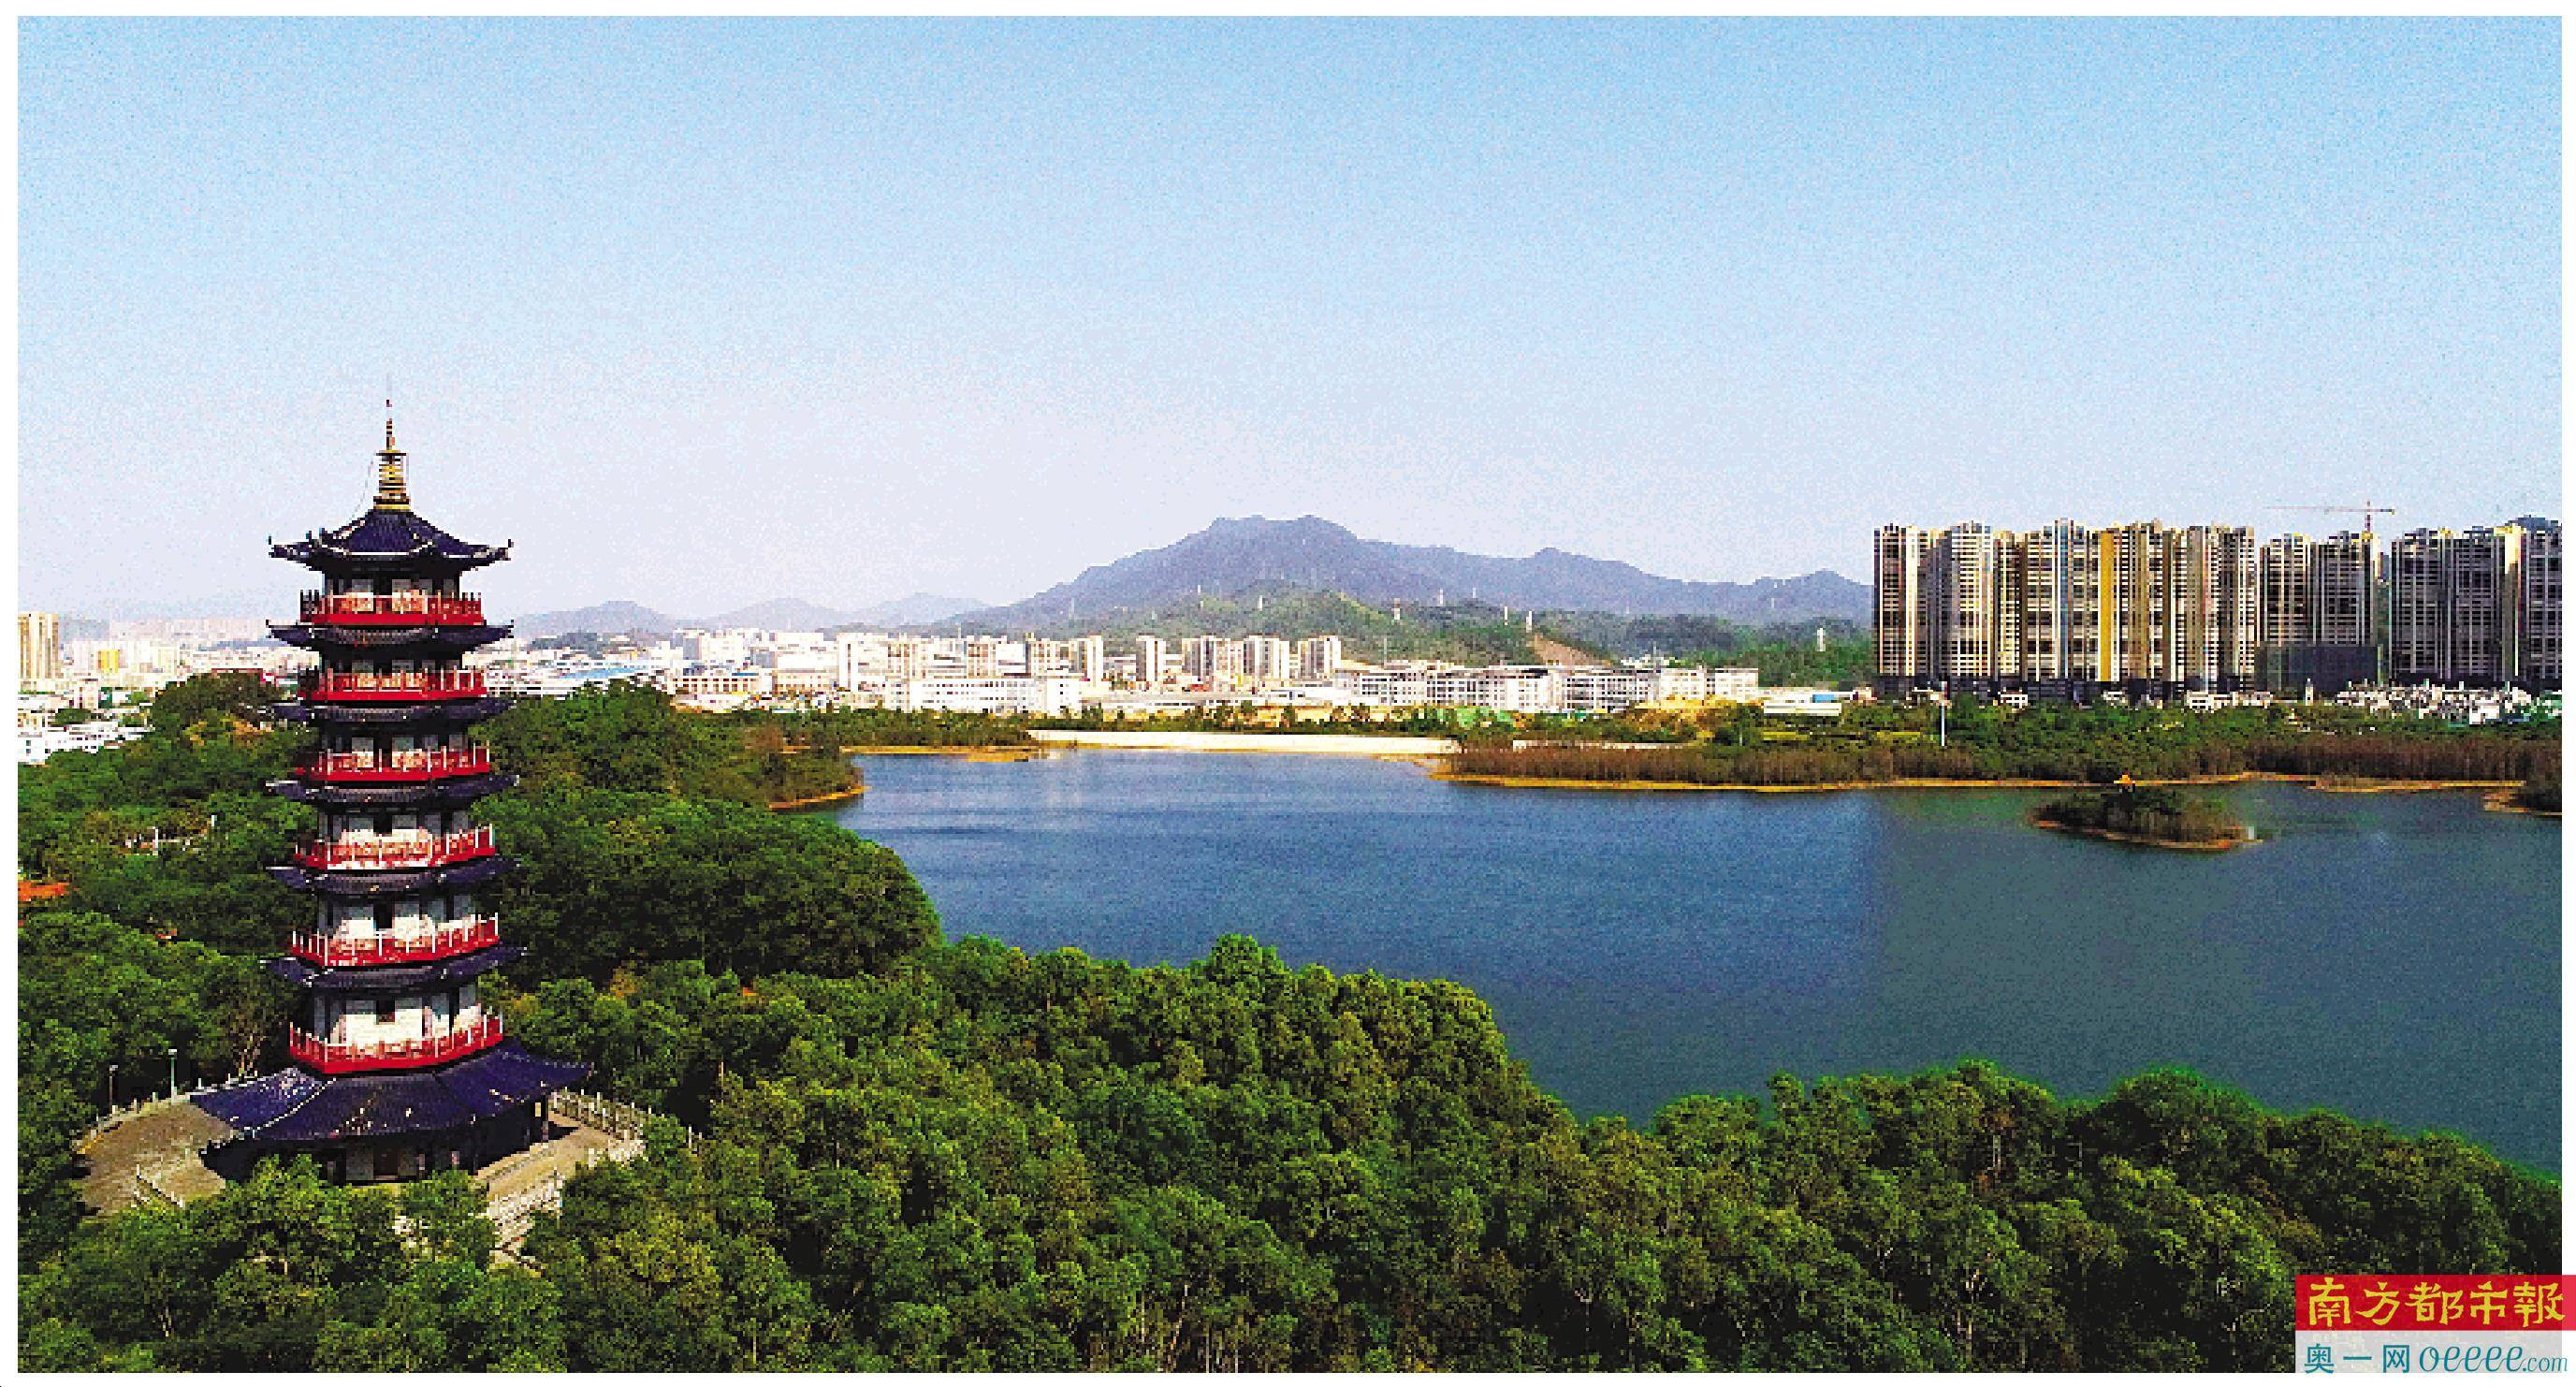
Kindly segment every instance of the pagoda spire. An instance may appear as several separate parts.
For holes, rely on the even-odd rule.
[[[386,403],[388,412],[384,446],[377,455],[379,462],[377,491],[373,501],[376,509],[409,511],[404,463],[405,455],[396,444],[390,398]]]

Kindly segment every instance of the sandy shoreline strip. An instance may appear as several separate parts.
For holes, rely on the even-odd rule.
[[[1186,731],[1030,729],[1029,736],[1045,744],[1113,749],[1332,755],[1411,759],[1455,753],[1460,745],[1451,738],[1402,735],[1201,732]]]

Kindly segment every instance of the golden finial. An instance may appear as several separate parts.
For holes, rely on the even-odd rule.
[[[405,454],[396,445],[390,398],[386,403],[388,411],[384,447],[378,454],[379,462],[378,490],[373,502],[376,509],[409,510],[404,465]]]

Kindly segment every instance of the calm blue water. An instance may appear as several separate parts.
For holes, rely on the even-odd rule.
[[[2150,1065],[2185,1064],[2286,1110],[2321,1104],[2401,1126],[2454,1128],[2512,1157],[2556,1169],[2560,1126],[2559,825],[2485,810],[2475,794],[2337,795],[2258,785],[2227,796],[2268,841],[2224,856],[2169,853],[2046,834],[2020,822],[2033,793],[1960,791],[1780,795],[1605,793],[1447,785],[1403,764],[1332,758],[1083,750],[1040,761],[992,764],[929,756],[864,757],[868,795],[834,817],[903,854],[941,911],[947,931],[1147,963],[1192,960],[1230,931],[1259,937],[1292,963],[1460,980],[1484,996],[1537,1080],[1579,1112],[1645,1116],[1687,1092],[1757,1092],[1769,1075],[1902,1071],[1979,1055],[2076,1097]]]

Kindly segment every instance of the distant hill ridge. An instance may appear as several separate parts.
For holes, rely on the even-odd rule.
[[[1414,546],[1362,539],[1340,525],[1308,515],[1294,520],[1223,519],[1171,545],[1130,555],[1008,606],[966,613],[961,619],[968,626],[1006,630],[1079,622],[1084,615],[1146,610],[1193,595],[1226,595],[1271,582],[1340,593],[1371,603],[1475,600],[1518,608],[1716,616],[1749,623],[1828,618],[1861,621],[1870,614],[1870,588],[1825,569],[1799,577],[1739,583],[1694,581],[1655,576],[1624,562],[1586,557],[1550,547],[1522,559],[1472,554],[1445,547]]]
[[[1339,593],[1369,604],[1478,601],[1521,609],[1718,617],[1751,624],[1823,619],[1865,622],[1870,613],[1871,589],[1829,570],[1744,583],[1695,581],[1653,575],[1624,562],[1589,557],[1550,547],[1520,559],[1362,539],[1338,524],[1313,516],[1280,521],[1257,517],[1222,519],[1168,546],[1126,556],[1010,605],[992,607],[923,593],[856,611],[829,608],[798,598],[780,597],[706,618],[682,619],[626,600],[517,618],[521,635],[536,638],[576,632],[664,634],[692,626],[815,630],[844,626],[904,627],[954,621],[979,630],[1006,632],[1045,629],[1159,609],[1177,601],[1277,587]]]
[[[534,613],[510,619],[516,633],[523,638],[538,639],[580,632],[666,636],[684,628],[753,628],[787,630],[813,630],[852,625],[899,626],[932,621],[984,606],[978,600],[916,593],[897,600],[851,610],[834,609],[796,597],[775,598],[703,618],[676,618],[633,601],[617,600],[569,610]]]

